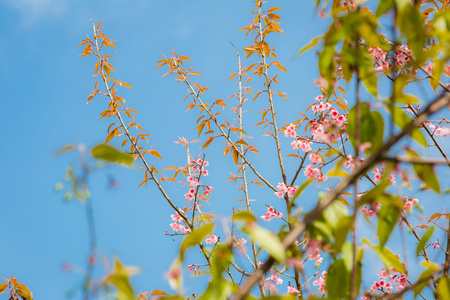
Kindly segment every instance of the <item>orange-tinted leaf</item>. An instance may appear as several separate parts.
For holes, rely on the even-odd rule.
[[[191,75],[195,75],[202,76],[200,73],[193,71],[190,72]]]
[[[343,88],[341,87],[337,87],[338,90],[345,94],[347,94]]]
[[[204,149],[209,146],[214,139],[214,137],[209,137],[208,139],[200,149]]]
[[[349,206],[351,205],[347,202],[347,200],[342,197],[337,198],[340,200],[340,203],[341,201],[344,205]]]
[[[241,139],[237,141],[236,140],[236,144],[242,144],[248,146],[247,142],[242,139]]]
[[[273,7],[271,8],[266,12],[269,13],[282,9],[282,7]]]
[[[33,297],[31,292],[24,284],[16,282],[18,283],[14,284],[16,285],[16,294],[20,296],[25,300],[33,300]]]
[[[238,73],[235,73],[231,74],[231,75],[229,79],[230,80],[236,76],[237,74]]]
[[[159,290],[155,290],[151,293],[150,297],[152,297],[158,295],[162,295],[169,296],[166,292]]]
[[[132,87],[128,84],[125,82],[121,82],[120,86],[121,85],[122,87],[122,85],[128,88],[132,89]]]
[[[110,69],[107,65],[103,65],[103,68],[106,73],[107,73],[108,77],[110,76]]]
[[[428,223],[432,221],[433,219],[437,219],[434,221],[436,221],[440,220],[438,219],[443,215],[439,213],[434,213],[429,219]]]
[[[1,283],[0,286],[0,293],[1,295],[4,291],[5,293],[5,291],[8,286],[6,283]]]
[[[154,156],[160,159],[161,161],[162,159],[160,153],[158,151],[150,149],[151,150],[148,150],[149,153]]]
[[[232,156],[233,154],[233,158],[236,165],[238,165],[239,161],[239,155],[238,151],[234,150]]]

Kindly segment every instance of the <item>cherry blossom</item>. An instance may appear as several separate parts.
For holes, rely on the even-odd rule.
[[[327,272],[325,271],[323,271],[321,275],[319,275],[313,283],[313,286],[318,286],[321,293],[325,295],[327,294],[326,285],[326,278]]]
[[[303,151],[305,152],[309,152],[313,149],[311,148],[312,142],[310,141],[305,140],[297,139],[291,143],[291,145],[295,150],[299,148]]]
[[[271,206],[269,206],[266,213],[262,216],[261,217],[262,219],[266,221],[270,221],[275,218],[281,218],[283,214],[277,211]]]
[[[207,240],[206,238],[205,243],[208,244],[214,244],[218,242],[218,237],[216,235],[211,235]]]
[[[284,132],[286,137],[296,137],[295,125],[291,124],[286,127],[285,132]]]
[[[292,294],[299,295],[300,293],[297,289],[291,286],[288,286],[287,291],[288,294]]]

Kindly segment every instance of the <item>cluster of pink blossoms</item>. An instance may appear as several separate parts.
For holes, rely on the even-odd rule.
[[[317,167],[315,167],[314,169],[313,164],[306,166],[304,173],[304,175],[311,179],[315,179],[318,182],[323,182],[327,180],[328,178],[327,176],[320,172],[322,171]]]
[[[269,206],[266,213],[262,216],[261,217],[263,220],[268,221],[269,221],[275,218],[281,218],[283,214],[277,211],[271,206]]]
[[[247,243],[247,239],[246,241],[245,239],[241,237],[236,236],[234,237],[235,243],[232,245],[235,247],[241,248],[242,247]]]
[[[403,211],[410,212],[411,212],[413,207],[418,204],[419,200],[415,198],[411,199],[408,199],[408,197],[405,197],[404,202],[404,204]]]
[[[319,291],[323,294],[325,295],[327,294],[326,285],[326,281],[327,271],[323,271],[321,275],[319,275],[313,283],[313,286],[318,286]]]
[[[202,176],[208,176],[209,174],[207,170],[205,170],[205,167],[209,166],[209,165],[208,161],[205,161],[201,159],[193,160],[192,158],[190,161],[190,165],[189,167],[192,172],[192,176],[187,176],[187,180],[189,187],[190,187],[188,192],[184,195],[186,199],[190,201],[195,199],[196,191],[195,186],[196,188],[199,184],[199,177]],[[203,195],[209,195],[213,189],[212,186],[204,186],[203,189],[204,187]]]
[[[382,173],[378,168],[375,168],[375,169],[371,171],[375,174],[374,177],[374,181],[377,182],[381,179]],[[395,175],[394,174],[390,174],[388,178],[388,181],[392,184],[390,185],[395,185],[396,183],[395,179]]]
[[[323,258],[321,257],[320,256],[320,250],[317,248],[312,251],[311,252],[308,257],[309,260],[315,260],[316,262],[315,266],[317,267],[318,266],[323,262]]]
[[[218,242],[218,237],[216,235],[212,235],[204,241],[206,242],[204,243],[209,244],[214,244]]]
[[[296,137],[295,125],[293,124],[291,124],[286,127],[285,132],[284,132],[286,137]]]
[[[380,209],[380,203],[376,202],[372,203],[372,204],[361,209],[361,212],[367,217],[373,217],[377,215],[377,213]]]
[[[395,269],[391,269],[389,272],[384,269],[381,269],[378,275],[380,277],[380,281],[374,281],[369,290],[365,291],[365,295],[360,300],[369,300],[373,297],[383,296],[384,294],[388,294],[392,292],[394,285],[397,285],[395,290],[403,290],[407,285],[407,279],[405,275],[397,272]],[[381,295],[375,295],[376,292],[381,292]]]
[[[192,230],[187,226],[185,226],[181,223],[182,221],[182,217],[177,214],[175,215],[171,215],[171,219],[176,222],[170,224],[170,227],[175,231],[180,231],[183,233],[188,233]]]
[[[439,248],[439,242],[437,241],[430,244],[433,245],[433,249],[435,249]]]
[[[450,135],[450,127],[446,126],[448,127],[437,126],[433,124],[429,123],[428,126],[433,133],[437,136],[446,136]]]
[[[292,286],[288,286],[287,290],[287,294],[300,295],[300,293],[297,289]]]
[[[291,145],[295,151],[296,150],[299,148],[303,151],[305,152],[309,152],[312,151],[311,144],[312,146],[312,142],[307,140],[299,139],[295,139],[291,144]]]
[[[286,183],[279,183],[277,187],[278,191],[278,192],[273,193],[279,198],[281,198],[283,197],[285,193],[287,193],[289,197],[295,196],[294,195],[298,188],[298,186],[292,186],[288,187],[284,184]]]
[[[388,70],[389,68],[389,64],[387,60],[386,61],[387,52],[378,47],[368,47],[369,54],[370,54],[373,60],[377,65],[377,66],[375,70],[377,72],[384,72]]]
[[[385,72],[387,71],[392,67],[387,56],[389,53],[385,51],[378,47],[368,47],[367,49],[373,60],[376,65],[375,72]],[[397,66],[403,66],[410,61],[410,56],[412,56],[412,53],[408,46],[409,45],[400,45],[394,56],[394,61]]]

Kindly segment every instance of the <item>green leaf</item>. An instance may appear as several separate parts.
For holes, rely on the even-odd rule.
[[[331,227],[331,228],[335,228],[342,219],[348,216],[348,210],[346,206],[340,202],[336,201],[334,201],[324,210],[323,214],[324,218],[326,221]]]
[[[450,299],[450,278],[446,277],[441,277],[438,282],[437,292],[441,297],[441,299]]]
[[[401,273],[406,273],[406,271],[405,267],[401,262],[400,260],[395,254],[385,247],[384,248],[374,247],[375,251],[379,256],[384,264],[385,264],[386,268],[392,267]]]
[[[428,269],[422,272],[418,279],[419,282],[421,279],[429,277],[439,270],[439,266],[436,264],[432,262],[423,261],[421,264]],[[424,281],[423,283],[417,284],[415,286],[413,290],[414,290],[414,297],[416,297],[425,287],[429,285],[429,281]]]
[[[392,267],[401,273],[406,273],[406,269],[405,266],[401,263],[400,259],[387,248],[385,247],[381,249],[379,246],[375,246],[370,243],[366,238],[362,238],[362,242],[368,245],[374,250],[381,260],[387,269],[391,268]]]
[[[430,239],[432,235],[434,230],[434,226],[429,226],[421,238],[417,246],[416,251],[416,255],[418,256]]]
[[[122,163],[127,165],[130,166],[133,164],[133,159],[131,155],[124,153],[109,145],[104,144],[100,144],[91,149],[91,153],[93,157],[99,159],[114,163],[122,164]]]
[[[383,145],[384,129],[384,121],[382,115],[377,111],[371,111],[369,103],[363,101],[360,105],[360,144],[368,142],[372,143],[372,147],[366,151],[372,153],[379,149]],[[353,146],[355,145],[356,123],[356,106],[353,106],[349,113],[348,118],[348,124],[347,128],[350,140]]]
[[[251,238],[256,242],[260,244],[261,248],[269,252],[270,255],[278,261],[281,262],[285,261],[286,257],[286,254],[281,243],[277,237],[270,232],[254,223],[250,226],[242,227],[242,231],[250,235]]]
[[[303,53],[316,46],[323,38],[323,36],[319,36],[314,38],[297,53],[297,55],[301,55]]]
[[[395,3],[394,0],[382,0],[384,1],[379,1],[379,4],[376,11],[376,16],[379,17],[383,15],[388,11],[393,8]]]
[[[386,188],[390,186],[391,184],[383,177],[380,183],[363,195],[358,203],[360,207],[366,204],[370,203],[377,202],[379,197],[385,193]]]
[[[205,292],[198,300],[221,299],[227,299],[230,294],[235,290],[237,287],[223,277],[223,273],[229,266],[232,259],[232,251],[230,245],[218,245],[215,250],[212,257],[211,270],[212,279],[208,286],[207,290]]]
[[[431,165],[429,164],[425,164],[413,163],[412,165],[414,170],[416,174],[427,186],[429,188],[433,189],[436,193],[440,193],[440,187],[438,179]]]
[[[394,123],[401,129],[405,128],[408,125],[412,122],[412,118],[406,114],[403,110],[398,107],[394,106],[394,107],[387,105],[388,110],[390,111],[393,116]],[[416,128],[411,131],[409,135],[420,144],[425,147],[427,147],[427,142],[424,135],[422,133],[418,128]]]
[[[342,251],[344,263],[348,273],[351,274],[353,263],[353,247],[352,243],[348,242],[347,242],[342,246]],[[357,247],[356,250],[356,278],[357,292],[359,291],[361,283],[362,277],[362,272],[361,274],[362,269],[363,249],[364,248]]]
[[[194,230],[185,237],[181,244],[180,249],[180,259],[182,260],[184,259],[184,255],[187,249],[193,246],[198,244],[210,233],[211,233],[214,226],[214,224],[207,224]]]
[[[382,249],[389,238],[397,223],[401,210],[399,206],[401,205],[396,197],[392,195],[387,194],[383,194],[378,198],[377,202],[381,202],[381,208],[379,212],[377,233],[379,238],[380,244],[380,248]]]
[[[343,259],[337,259],[329,268],[327,274],[326,280],[326,284],[328,295],[330,299],[339,299],[344,298],[348,299],[349,294],[350,276],[344,263]]]
[[[409,46],[415,56],[415,60],[417,64],[421,64],[424,60],[425,56],[423,50],[425,46],[425,42],[427,37],[425,29],[423,16],[420,13],[419,9],[415,6],[411,4],[408,4],[403,7],[405,8],[399,10],[397,15],[398,17],[396,21],[399,28],[406,38]]]
[[[307,186],[308,186],[315,180],[311,179],[309,179],[305,181],[297,190],[292,199],[292,202],[300,196]]]
[[[122,264],[119,259],[115,258],[115,262],[114,263],[115,267],[113,272],[107,276],[106,281],[110,284],[114,285],[117,289],[118,295],[118,299],[123,300],[134,300],[136,299],[133,288],[129,279],[129,277],[138,273],[140,269],[133,267],[127,267]]]
[[[335,230],[334,239],[335,241],[334,246],[336,253],[342,252],[341,251],[342,245],[345,243],[348,233],[352,227],[353,221],[353,217],[351,216],[347,216],[343,218],[337,223]]]
[[[252,222],[256,222],[257,220],[257,219],[251,212],[245,211],[241,211],[239,212],[238,212],[232,216],[232,220],[239,221]]]

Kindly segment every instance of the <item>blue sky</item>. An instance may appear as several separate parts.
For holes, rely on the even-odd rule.
[[[230,41],[239,49],[251,43],[252,38],[236,32],[252,21],[253,1],[187,1],[137,0],[133,1],[15,0],[0,0],[0,56],[2,60],[0,71],[1,88],[0,99],[2,138],[0,185],[2,191],[0,217],[0,253],[2,260],[0,275],[6,277],[15,276],[32,290],[36,299],[63,299],[65,294],[81,282],[82,274],[62,272],[61,265],[66,262],[83,267],[88,245],[87,230],[83,206],[75,201],[65,202],[54,189],[55,184],[63,181],[65,168],[78,162],[74,153],[55,158],[51,155],[64,145],[83,143],[89,148],[104,141],[109,123],[104,120],[98,121],[99,113],[106,108],[106,101],[99,96],[86,106],[86,100],[93,87],[94,58],[79,57],[82,49],[76,47],[87,34],[92,36],[90,19],[97,23],[103,19],[105,35],[116,40],[117,50],[110,53],[115,56],[111,61],[117,71],[114,77],[133,85],[133,90],[121,89],[128,106],[138,111],[137,122],[152,135],[150,142],[163,154],[163,167],[185,165],[185,150],[172,142],[183,136],[190,140],[198,138],[194,129],[198,113],[193,110],[185,113],[186,88],[169,77],[160,78],[167,70],[155,69],[157,60],[162,58],[161,53],[169,54],[172,47],[178,54],[191,57],[190,66],[204,75],[198,80],[211,89],[206,96],[209,103],[218,98],[226,98],[237,91],[234,81],[228,81],[230,74],[236,72],[237,64],[236,55]],[[177,252],[179,239],[163,235],[169,228],[171,210],[153,186],[136,188],[143,176],[140,170],[110,166],[95,173],[89,178],[97,228],[99,254],[111,260],[116,255],[126,264],[141,267],[143,271],[133,279],[137,291],[159,289],[170,291],[164,276]],[[322,33],[328,21],[315,17],[313,1],[273,1],[268,5],[284,7],[280,14],[285,35],[273,35],[270,41],[288,72],[279,75],[279,90],[289,93],[290,103],[277,99],[278,117],[281,123],[295,121],[319,92],[313,85],[317,75],[314,50],[297,57],[296,52],[312,38]],[[212,206],[213,212],[228,217],[240,196],[235,186],[225,181],[235,169],[230,157],[223,158],[221,141],[208,148],[207,158],[211,163],[208,183],[214,187]],[[261,156],[251,157],[273,184],[281,180],[275,165],[265,159],[274,153],[266,147],[272,142],[265,138],[260,140]],[[269,190],[255,190],[255,198],[271,205],[276,201]],[[167,190],[184,206],[184,188],[172,183]],[[264,109],[266,103],[257,101],[248,105],[249,112]],[[107,178],[110,174],[120,183],[117,189],[109,190]],[[249,125],[256,122],[257,114],[249,116]],[[437,198],[439,208],[444,207],[443,196]],[[263,205],[255,211],[261,214],[266,210]],[[292,173],[297,164],[286,167]],[[314,202],[317,191],[309,193]],[[104,274],[100,265],[96,275]]]

